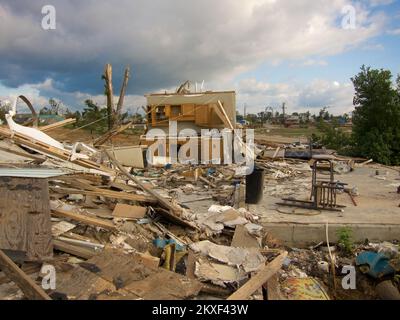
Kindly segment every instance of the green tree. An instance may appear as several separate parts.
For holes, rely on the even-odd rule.
[[[391,71],[382,69],[378,70],[363,66],[358,75],[351,79],[354,85],[355,91],[355,95],[354,100],[355,110],[353,114],[353,137],[356,151],[362,156],[373,159],[378,162],[389,165],[400,165],[400,77],[397,78],[397,87],[393,87]]]
[[[246,119],[249,123],[253,124],[257,123],[258,119],[257,115],[253,114],[248,114],[246,115]]]
[[[95,103],[91,100],[86,100],[85,103],[86,106],[83,111],[81,115],[77,114],[77,118],[79,119],[79,127],[87,126],[85,128],[89,129],[96,132],[101,133],[106,132],[108,128],[107,123],[107,108],[102,108]]]
[[[322,134],[320,135],[313,135],[312,140],[321,144],[330,149],[334,149],[339,153],[345,155],[349,155],[353,154],[352,143],[353,145],[351,135],[343,131],[340,127],[338,119],[334,118],[329,124],[321,120],[318,122],[317,127]]]

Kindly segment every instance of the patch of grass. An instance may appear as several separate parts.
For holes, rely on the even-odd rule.
[[[338,244],[341,249],[347,254],[351,254],[353,251],[354,245],[352,237],[352,229],[348,227],[344,227],[339,229],[338,229],[337,233],[338,239]]]
[[[309,137],[313,134],[319,134],[320,132],[318,128],[311,126],[310,127],[288,128],[280,127],[282,128],[272,128],[268,130],[268,129],[261,128],[263,129],[256,129],[256,133],[263,134],[274,135],[286,137]]]

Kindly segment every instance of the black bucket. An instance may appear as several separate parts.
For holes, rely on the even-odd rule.
[[[246,198],[245,202],[248,204],[256,204],[260,202],[263,197],[264,181],[264,169],[259,168],[255,167],[253,172],[249,175],[246,176]]]

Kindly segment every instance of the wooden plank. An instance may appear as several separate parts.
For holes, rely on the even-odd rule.
[[[218,100],[218,105],[220,109],[221,113],[222,112],[224,119],[225,117],[224,123],[226,122],[228,123],[228,127],[232,130],[234,130],[234,126],[232,125],[231,121],[228,116],[221,102],[221,101]]]
[[[279,278],[277,274],[274,274],[263,286],[263,287],[266,291],[267,300],[286,300],[283,296],[280,291]]]
[[[52,124],[40,127],[38,129],[43,132],[47,132],[52,130],[58,128],[71,124],[75,123],[76,121],[76,119],[74,118],[69,118]]]
[[[157,200],[149,196],[133,194],[129,193],[109,190],[98,189],[98,191],[82,190],[74,189],[70,188],[50,187],[53,192],[61,194],[80,194],[94,196],[102,196],[108,198],[126,200],[142,202],[151,203],[157,203]]]
[[[117,203],[112,214],[114,217],[130,219],[139,219],[144,218],[145,215],[147,211],[146,207],[127,205],[128,204]]]
[[[3,271],[21,290],[24,294],[27,299],[32,300],[51,300],[51,298],[46,294],[42,288],[41,288],[27,275],[5,254],[1,249],[0,252],[0,266]]]
[[[55,208],[53,209],[52,210],[52,214],[58,217],[66,218],[83,223],[87,225],[100,227],[109,230],[113,231],[117,230],[116,226],[113,223],[113,222],[97,218],[87,216],[77,213],[64,210],[56,208]]]
[[[72,185],[77,188],[91,191],[95,191],[98,189],[92,185],[87,181],[86,180],[75,177],[67,176],[58,176],[60,177],[56,177],[55,180],[59,180],[67,182],[67,183]]]
[[[246,300],[265,283],[282,267],[283,262],[287,256],[288,252],[286,250],[271,262],[267,264],[255,275],[241,287],[235,292],[229,296],[227,300]]]

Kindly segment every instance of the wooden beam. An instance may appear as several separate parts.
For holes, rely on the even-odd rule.
[[[99,189],[95,191],[79,189],[68,188],[50,187],[53,192],[61,194],[79,194],[95,196],[102,196],[106,198],[134,201],[149,203],[157,203],[157,200],[150,196],[133,194],[125,192],[115,191],[103,189]]]
[[[33,263],[35,264],[24,265],[21,267],[22,271],[29,275],[35,273],[39,272],[41,269],[41,264],[37,263]],[[8,276],[3,273],[5,272],[1,272],[0,275],[0,285],[11,282],[12,281]]]
[[[287,256],[288,252],[286,250],[271,262],[267,264],[256,274],[233,294],[229,296],[227,300],[247,300],[252,294],[266,283],[282,266],[283,262]]]
[[[91,217],[87,216],[77,213],[60,209],[56,208],[52,210],[52,214],[58,217],[67,218],[88,225],[100,227],[109,230],[113,231],[117,230],[116,226],[110,221],[105,220],[98,218]]]
[[[231,123],[229,122],[220,109],[218,105],[214,104],[213,103],[214,110],[218,117],[219,117],[226,127],[230,128]]]
[[[24,294],[27,299],[32,300],[52,300],[41,287],[40,287],[27,275],[1,250],[0,251],[0,266],[2,270],[21,290]]]
[[[232,125],[231,121],[228,116],[220,100],[218,100],[218,105],[222,113],[225,118],[227,123],[228,123],[229,128],[232,130],[234,130],[234,126]]]
[[[87,180],[80,177],[68,175],[64,175],[64,176],[55,177],[54,180],[60,180],[68,184],[68,185],[72,185],[74,188],[86,190],[91,191],[95,191],[102,190],[92,185],[92,181]]]
[[[76,119],[74,118],[69,118],[52,124],[40,127],[38,129],[43,132],[47,132],[52,130],[58,128],[71,124],[75,123],[76,121]]]

